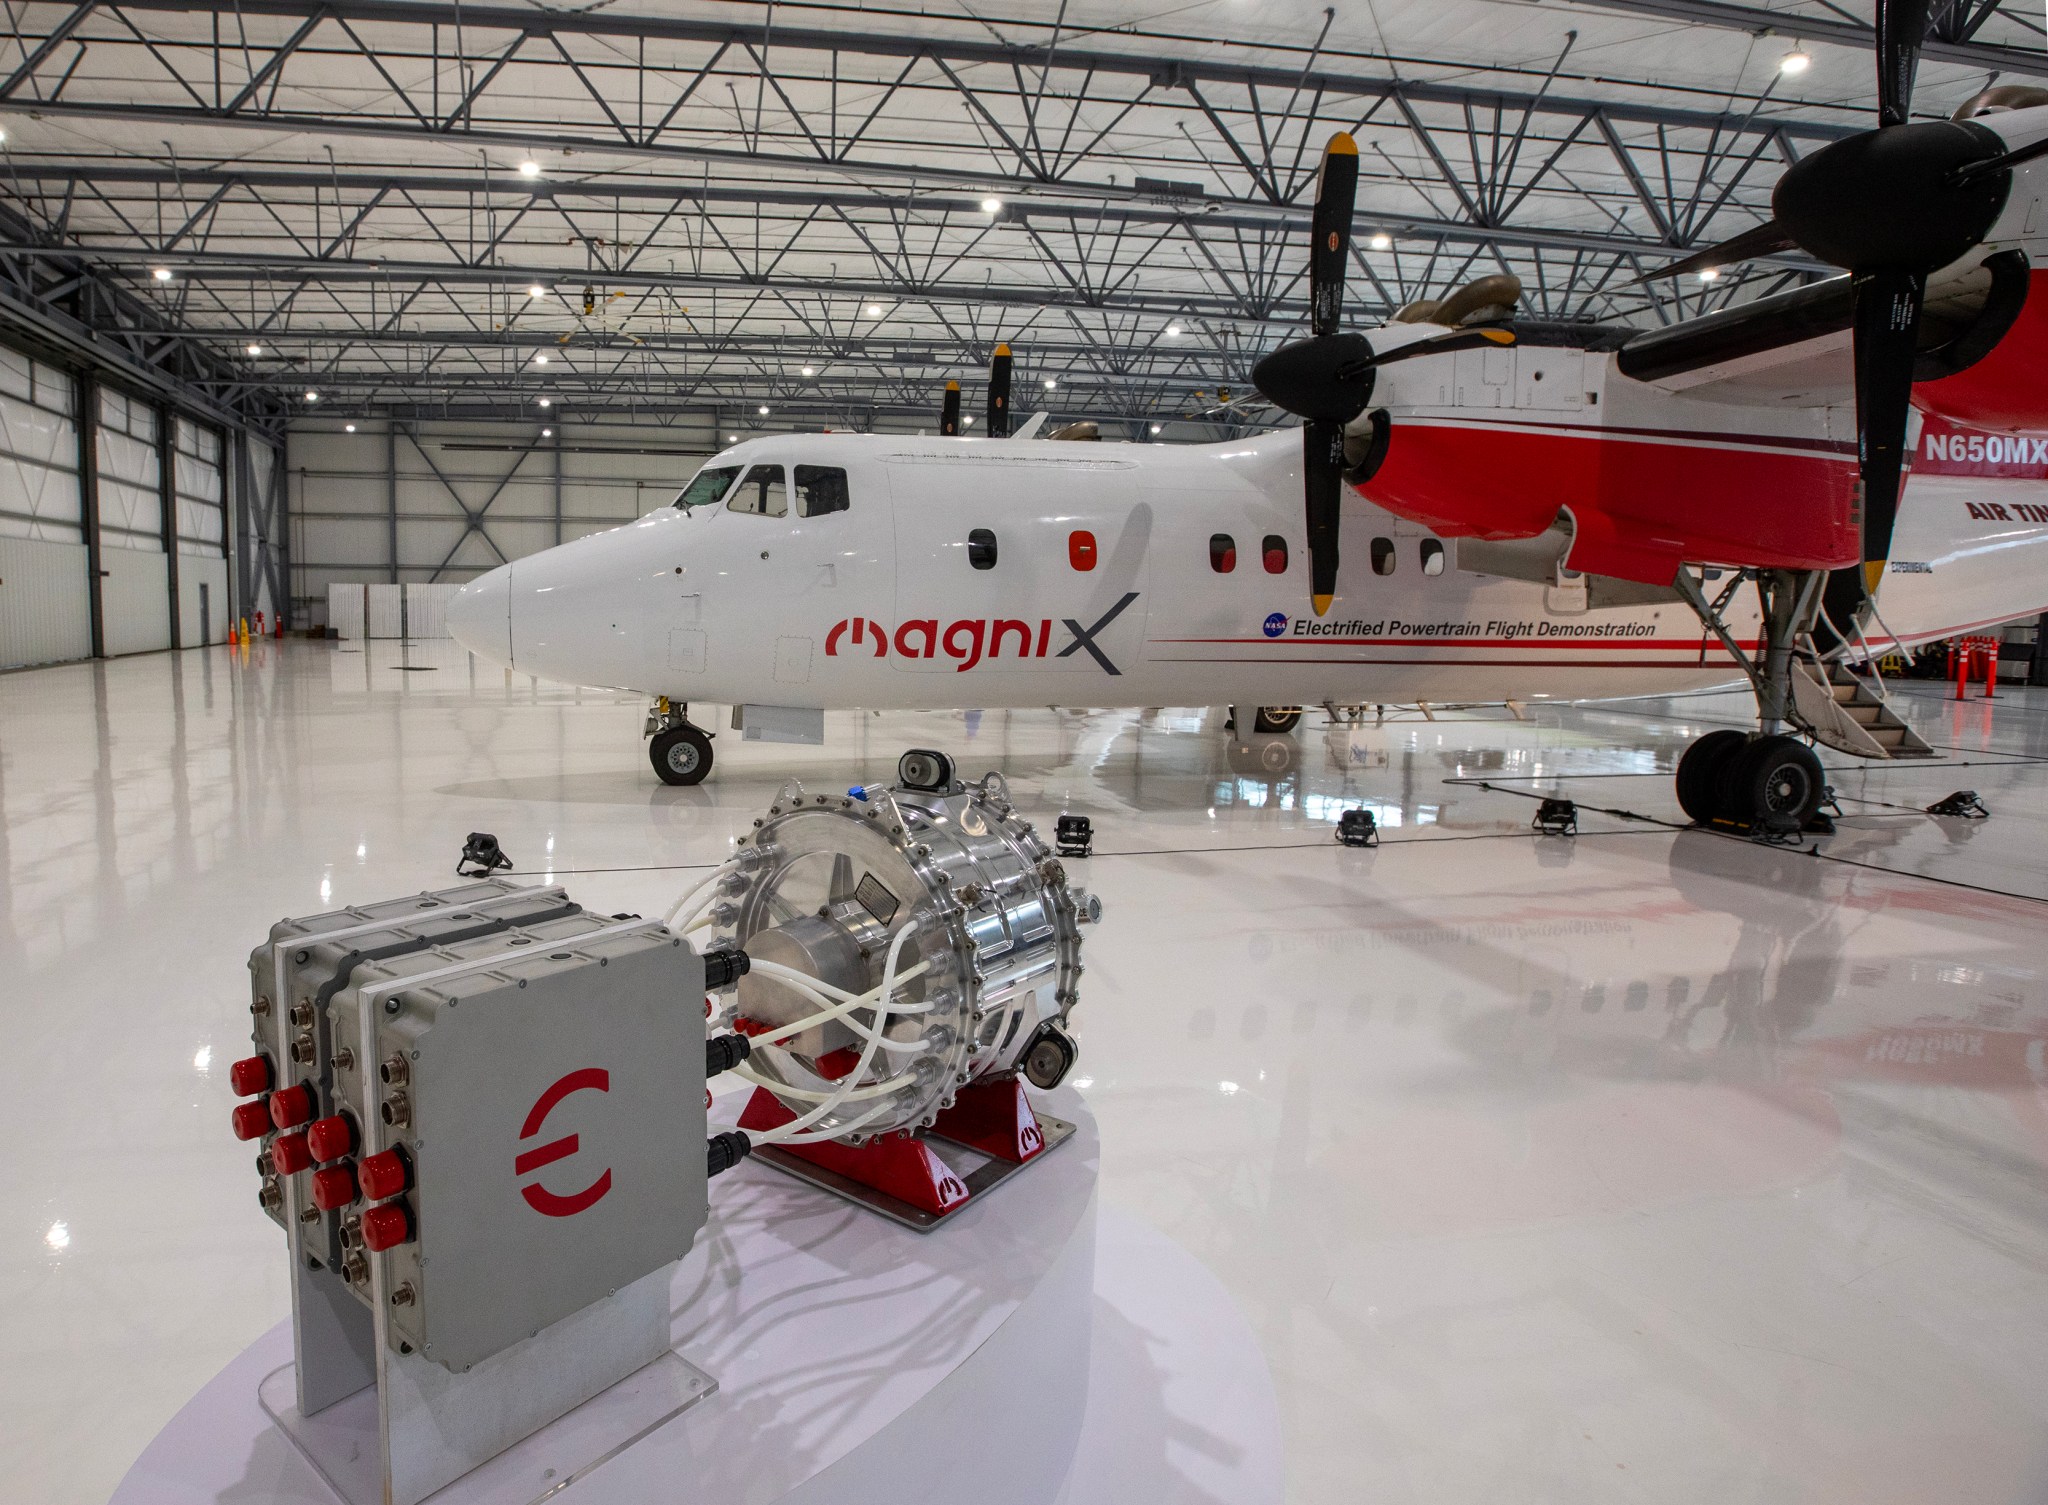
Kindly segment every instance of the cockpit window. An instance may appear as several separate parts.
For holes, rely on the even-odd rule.
[[[846,471],[840,468],[798,464],[794,468],[794,482],[797,495],[799,516],[807,518],[849,510],[850,496]]]
[[[782,466],[762,464],[751,467],[726,505],[730,511],[779,518],[787,516],[788,501]]]
[[[739,472],[739,466],[720,466],[701,469],[674,502],[674,506],[681,509],[713,504],[721,499]]]

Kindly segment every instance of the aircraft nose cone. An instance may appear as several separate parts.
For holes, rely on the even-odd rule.
[[[446,619],[450,635],[467,649],[503,667],[512,667],[511,600],[512,566],[507,563],[463,585],[447,606]]]

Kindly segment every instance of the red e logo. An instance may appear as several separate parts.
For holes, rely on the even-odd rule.
[[[581,1090],[609,1091],[609,1072],[600,1068],[584,1068],[570,1072],[545,1089],[527,1114],[519,1136],[522,1141],[535,1137],[549,1113],[566,1097]],[[608,1194],[613,1180],[609,1167],[592,1184],[573,1194],[557,1195],[534,1183],[523,1186],[520,1191],[527,1203],[542,1214],[553,1217],[569,1217],[588,1209]],[[572,1134],[518,1154],[514,1174],[522,1176],[577,1153],[579,1145],[578,1135]]]

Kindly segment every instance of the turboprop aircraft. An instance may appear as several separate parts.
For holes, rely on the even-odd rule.
[[[649,755],[663,780],[696,783],[711,767],[710,734],[687,719],[690,702],[730,704],[749,738],[821,738],[823,709],[1237,703],[1275,727],[1298,704],[1621,697],[1750,679],[1759,703],[1759,731],[1710,733],[1680,761],[1677,796],[1693,818],[1798,829],[1824,796],[1819,759],[1795,731],[1861,757],[1928,752],[1848,663],[2048,608],[2048,437],[2048,295],[2031,263],[2048,250],[2036,158],[2048,154],[2048,92],[1993,89],[1948,122],[1902,123],[1926,11],[1920,0],[1880,3],[1880,125],[1787,169],[1772,228],[1709,253],[1729,260],[1792,243],[1852,274],[1652,331],[1517,319],[1515,279],[1487,278],[1365,334],[1338,333],[1356,179],[1356,145],[1340,133],[1326,153],[1313,222],[1310,337],[1275,351],[1253,373],[1265,399],[1307,420],[1303,429],[1208,445],[1118,445],[1006,436],[992,406],[988,438],[831,434],[758,437],[712,458],[672,506],[633,525],[501,566],[462,589],[448,611],[451,632],[484,657],[553,679],[638,688],[656,696]]]

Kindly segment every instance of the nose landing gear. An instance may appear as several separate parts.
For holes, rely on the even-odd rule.
[[[661,782],[674,786],[689,786],[701,783],[711,770],[713,758],[710,733],[686,720],[687,707],[675,704],[663,697],[657,700],[648,717],[649,759]]]

